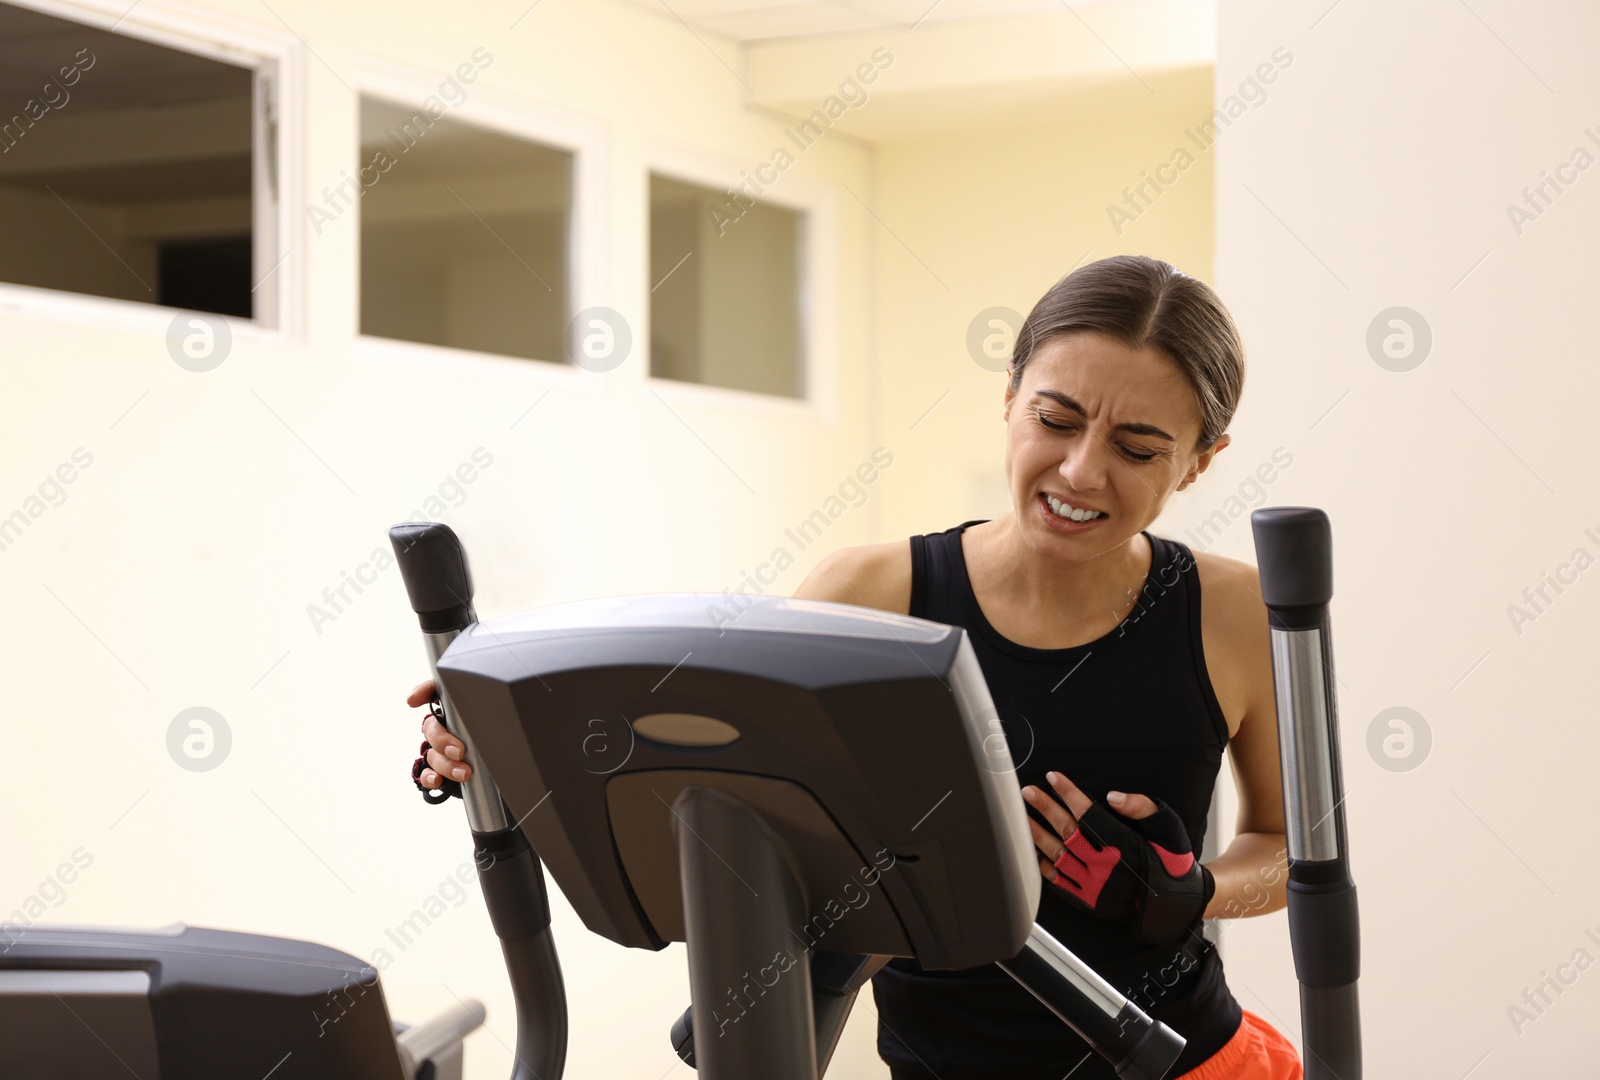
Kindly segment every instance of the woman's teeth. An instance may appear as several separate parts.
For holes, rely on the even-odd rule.
[[[1075,521],[1088,521],[1104,516],[1102,512],[1080,510],[1072,508],[1054,497],[1046,494],[1047,501],[1052,511],[1060,517]]]

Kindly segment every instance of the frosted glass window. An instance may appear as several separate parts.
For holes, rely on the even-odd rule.
[[[572,217],[573,156],[569,152],[460,122],[438,107],[408,106],[362,97],[359,174],[346,185],[359,190],[361,263],[360,326],[362,334],[554,362],[568,362],[565,344],[570,303],[569,240]]]
[[[656,377],[797,398],[805,396],[801,310],[803,213],[654,174],[650,179],[651,374]]]
[[[257,221],[272,222],[275,193],[270,156],[257,151],[274,140],[272,65],[255,67],[225,62],[0,2],[0,221],[5,222],[0,252],[0,280],[17,284],[251,318],[273,288],[257,289],[278,260],[275,235],[257,235]]]

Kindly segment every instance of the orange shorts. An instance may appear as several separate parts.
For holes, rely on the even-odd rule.
[[[1261,1018],[1247,1010],[1242,1010],[1242,1022],[1234,1036],[1212,1056],[1195,1068],[1178,1076],[1173,1080],[1303,1080],[1303,1066],[1295,1050],[1286,1037]]]

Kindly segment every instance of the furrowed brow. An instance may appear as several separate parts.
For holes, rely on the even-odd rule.
[[[1115,430],[1125,431],[1136,434],[1149,435],[1176,442],[1175,438],[1160,428],[1150,424],[1139,422],[1127,422],[1115,426]],[[1065,393],[1053,390],[1037,390],[1034,396],[1047,398],[1054,401],[1063,407],[1082,416],[1087,416],[1087,410]]]

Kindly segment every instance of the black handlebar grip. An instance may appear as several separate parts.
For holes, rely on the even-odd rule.
[[[1262,599],[1268,607],[1294,621],[1297,614],[1314,621],[1321,614],[1333,596],[1332,550],[1331,529],[1327,515],[1321,509],[1306,507],[1274,507],[1254,510],[1251,519],[1262,589]]]
[[[462,630],[477,620],[472,605],[473,589],[465,552],[457,536],[446,524],[431,522],[409,522],[391,527],[389,535],[412,607],[425,633],[445,633]]]

